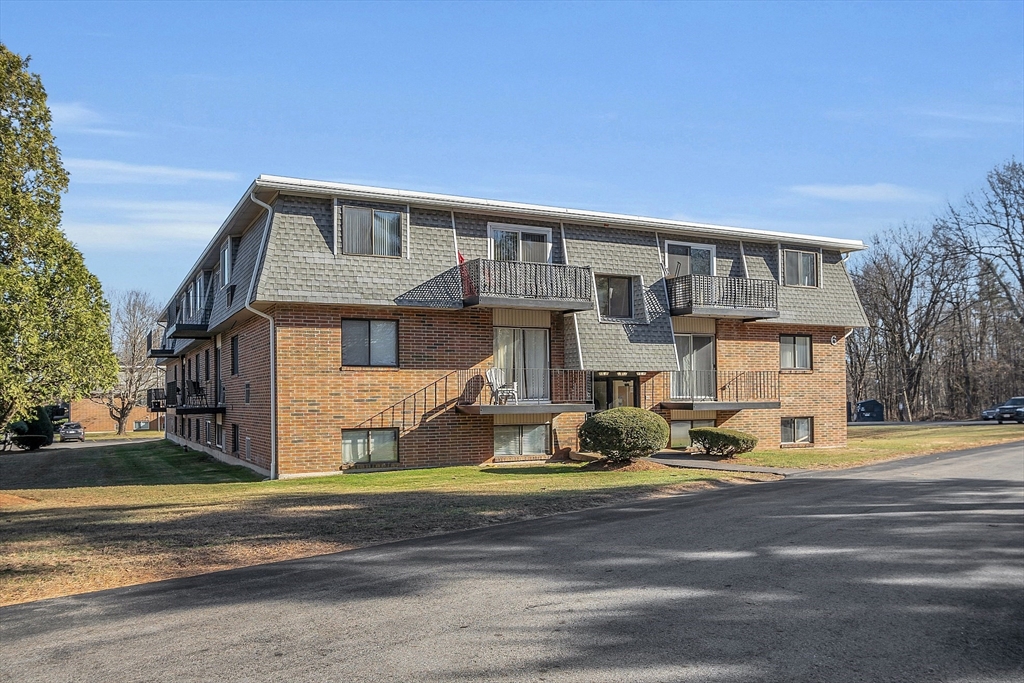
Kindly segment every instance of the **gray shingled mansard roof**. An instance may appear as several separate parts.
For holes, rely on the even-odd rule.
[[[241,311],[249,294],[252,271],[257,267],[256,285],[249,300],[255,305],[286,301],[459,307],[458,283],[450,278],[457,251],[467,259],[487,257],[487,222],[508,222],[551,229],[555,262],[589,266],[606,273],[624,268],[643,280],[637,294],[644,319],[628,325],[600,321],[595,310],[578,313],[580,363],[595,369],[595,357],[620,369],[674,369],[675,361],[657,240],[669,238],[716,243],[718,273],[779,281],[779,248],[788,244],[822,251],[822,289],[779,287],[780,318],[766,322],[820,324],[857,328],[867,322],[842,260],[843,254],[866,248],[858,241],[609,213],[262,175],[254,181],[216,233],[171,301],[175,301],[199,270],[211,272],[216,267],[221,245],[229,235],[235,240],[235,264],[231,280],[237,292],[230,306],[220,291],[209,304],[211,329]],[[338,198],[346,204],[395,210],[402,214],[402,259],[388,265],[375,258],[334,253],[335,212]],[[250,196],[273,205],[274,219],[262,254],[265,212]],[[443,296],[446,277],[450,297]]]

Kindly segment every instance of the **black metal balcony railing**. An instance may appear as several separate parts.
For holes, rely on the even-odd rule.
[[[671,373],[671,386],[670,393],[672,399],[697,402],[742,403],[775,402],[779,401],[779,373],[775,371],[742,371],[722,372],[713,371],[676,371]]]
[[[158,327],[147,334],[147,353],[149,357],[170,357],[174,355],[173,344],[170,340],[165,337],[163,328]]]
[[[721,312],[726,315],[735,310],[739,315],[757,317],[778,317],[778,284],[773,280],[766,280],[700,275],[687,275],[667,280],[670,308],[673,315],[679,315]]]
[[[569,265],[482,259],[475,259],[460,265],[460,271],[464,305],[495,303],[512,306],[516,302],[531,302],[532,306],[543,307],[550,304],[568,310],[586,310],[592,307],[592,277],[590,268]]]
[[[166,411],[166,389],[147,389],[147,404],[149,412],[162,412]]]
[[[166,406],[176,408],[179,413],[186,412],[222,412],[225,404],[225,395],[224,386],[212,379],[205,381],[187,379],[182,382],[168,382],[164,391]]]
[[[456,401],[459,406],[474,405],[505,406],[540,404],[589,404],[593,402],[593,371],[543,368],[532,369],[516,368],[483,368],[457,371],[457,382],[462,391]]]

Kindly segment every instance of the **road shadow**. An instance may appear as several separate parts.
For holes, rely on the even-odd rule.
[[[352,616],[380,629],[361,635],[391,643],[376,666],[396,666],[424,643],[385,632],[407,620],[421,638],[443,639],[446,656],[418,659],[417,680],[525,680],[558,672],[567,680],[878,680],[1010,680],[1020,673],[1024,649],[1024,503],[1019,480],[983,478],[936,481],[893,481],[834,477],[801,479],[653,500],[318,557],[0,609],[0,637],[17,649],[19,640],[50,634],[58,641],[65,629],[112,627],[125,634],[159,615],[191,633],[201,631],[205,614],[235,615],[245,633],[276,627],[276,638],[301,652],[309,648],[308,623]],[[457,494],[419,494],[390,496],[387,505],[425,504],[415,497],[438,496],[429,506],[438,510],[470,504]],[[191,520],[196,525],[217,527],[227,514],[255,514],[256,509],[206,510]],[[314,674],[300,658],[288,662],[295,679],[314,680]],[[283,496],[257,505],[293,506],[310,505],[308,498]],[[64,655],[86,654],[92,645],[88,638],[64,646]],[[425,629],[421,609],[435,609],[445,625]],[[345,649],[352,643],[320,632],[323,647]],[[314,524],[323,513],[295,513],[296,525]],[[467,651],[496,654],[493,658],[471,658],[451,643],[463,643]],[[398,614],[384,626],[365,615]],[[373,510],[348,510],[347,525]],[[514,672],[492,663],[513,657]],[[256,665],[239,659],[239,676]]]

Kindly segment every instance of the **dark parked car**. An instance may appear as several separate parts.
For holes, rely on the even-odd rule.
[[[1018,407],[1015,412],[1015,418],[1016,422],[1020,424],[1024,424],[1024,407]]]
[[[997,405],[981,411],[981,419],[986,421],[996,419],[999,407],[1001,407]]]
[[[1017,420],[1017,409],[1024,406],[1024,396],[1019,396],[1010,399],[997,409],[996,421],[1001,424],[1006,420]]]
[[[873,399],[869,399],[858,402],[854,416],[854,421],[858,422],[877,421],[884,421],[884,405],[878,401]]]
[[[60,442],[76,440],[84,442],[85,438],[85,429],[80,423],[74,422],[70,422],[64,424],[59,431],[59,438]]]

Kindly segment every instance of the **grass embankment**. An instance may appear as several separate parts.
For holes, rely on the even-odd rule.
[[[231,467],[164,442],[0,455],[0,605],[355,548],[372,544],[597,506],[655,495],[709,487],[722,480],[747,481],[772,478],[696,470],[661,470],[625,472],[584,471],[576,464],[529,467],[463,467],[335,476],[322,478],[257,482],[258,475],[243,467]]]
[[[140,431],[138,432],[129,432],[119,435],[115,432],[87,432],[85,437],[87,442],[92,441],[124,440],[129,440],[163,438],[163,431]]]
[[[947,426],[924,423],[894,426],[850,426],[848,432],[848,444],[845,448],[825,449],[813,449],[797,448],[757,450],[732,458],[729,462],[772,467],[818,469],[840,468],[907,457],[1011,442],[1024,439],[1024,425],[1012,424],[986,424],[967,426]]]

